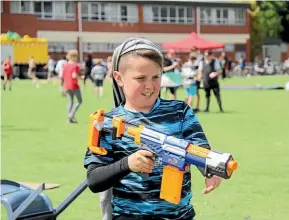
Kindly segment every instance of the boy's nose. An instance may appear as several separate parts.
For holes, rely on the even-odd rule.
[[[149,81],[148,80],[145,84],[145,89],[153,89],[154,87],[153,82]]]

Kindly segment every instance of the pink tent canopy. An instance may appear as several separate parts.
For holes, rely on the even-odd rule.
[[[172,42],[163,43],[162,46],[163,49],[171,49],[185,51],[189,51],[194,47],[200,50],[209,50],[214,49],[223,48],[226,46],[222,43],[219,43],[211,41],[208,40],[200,37],[194,32],[192,32],[189,36],[183,39]]]

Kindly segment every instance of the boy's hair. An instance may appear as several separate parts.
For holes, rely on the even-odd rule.
[[[122,63],[122,60],[129,56],[136,56],[144,58],[146,58],[153,61],[159,65],[162,70],[163,66],[163,58],[158,52],[148,49],[140,49],[132,51],[131,51],[127,53],[120,57],[119,64]]]
[[[99,65],[102,64],[102,59],[94,59],[93,61],[95,65]]]
[[[67,53],[67,58],[70,60],[77,60],[78,58],[78,51],[75,49],[71,50],[70,49]]]

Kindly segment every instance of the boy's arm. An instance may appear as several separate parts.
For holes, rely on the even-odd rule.
[[[107,155],[101,155],[92,153],[88,147],[84,159],[84,166],[87,170],[87,178],[88,186],[92,192],[96,193],[104,191],[109,188],[113,186],[116,182],[120,180],[130,172],[128,165],[128,159],[129,158],[125,157],[118,161],[114,161],[114,151],[111,144],[109,143],[108,138],[110,141],[110,134],[103,133],[100,139],[99,145],[107,151]]]
[[[108,165],[98,164],[92,163],[88,165],[87,172],[87,180],[89,189],[94,193],[96,193],[104,191],[112,187],[116,182],[120,181],[123,177],[127,175],[131,172],[129,168],[128,161],[128,157],[125,157],[120,160],[114,163]]]

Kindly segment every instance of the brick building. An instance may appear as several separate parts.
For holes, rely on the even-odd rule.
[[[68,1],[64,2],[58,1],[1,1],[2,6],[1,9],[2,15],[1,32],[14,31],[18,33],[22,36],[26,34],[32,37],[40,37],[47,38],[49,42],[49,53],[57,59],[62,54],[69,49],[76,48],[80,51],[83,56],[87,53],[93,52],[95,57],[106,57],[112,54],[113,49],[126,38],[132,36],[140,36],[148,39],[159,45],[164,42],[180,39],[186,36],[193,31],[210,40],[225,43],[225,52],[234,59],[238,59],[243,53],[247,59],[250,57],[250,20],[247,10],[250,4],[244,3],[212,2],[193,1],[183,1],[125,1],[111,2],[97,1],[93,2],[77,1]]]

